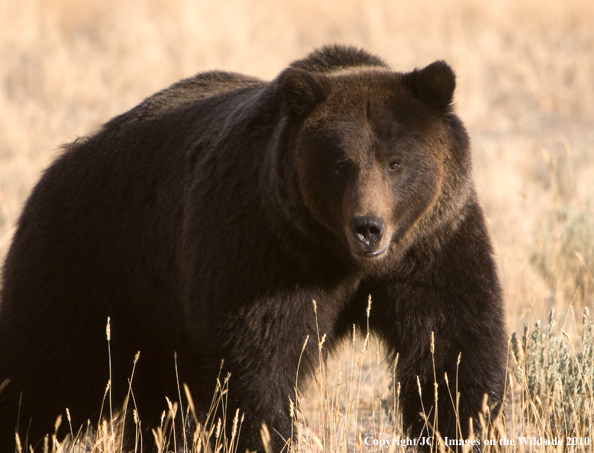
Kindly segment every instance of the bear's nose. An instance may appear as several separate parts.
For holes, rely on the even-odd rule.
[[[381,239],[384,231],[384,220],[378,217],[370,215],[369,215],[355,217],[351,222],[351,228],[356,240],[363,244],[367,250],[374,250]]]

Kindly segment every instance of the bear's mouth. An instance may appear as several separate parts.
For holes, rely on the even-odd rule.
[[[384,248],[374,251],[362,251],[354,249],[352,249],[353,253],[354,253],[358,256],[368,259],[373,259],[377,258],[382,255],[387,251],[388,247],[389,246],[385,246]]]

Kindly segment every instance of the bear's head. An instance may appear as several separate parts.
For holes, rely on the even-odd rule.
[[[454,222],[471,194],[469,142],[465,129],[451,109],[455,85],[455,74],[445,62],[438,61],[422,69],[407,73],[392,72],[378,60],[370,64],[326,67],[317,65],[296,64],[285,71],[278,79],[283,95],[288,123],[294,125],[293,148],[296,176],[302,201],[315,220],[333,234],[358,262],[378,261],[399,254],[418,239],[449,223]]]

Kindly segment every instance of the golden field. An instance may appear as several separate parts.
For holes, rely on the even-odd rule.
[[[577,0],[475,1],[471,0],[402,2],[383,0],[303,0],[297,3],[284,0],[234,0],[214,2],[199,0],[1,0],[0,5],[0,260],[5,256],[21,208],[41,172],[60,153],[60,145],[97,129],[103,122],[139,103],[142,99],[180,79],[204,70],[221,69],[272,79],[292,60],[300,58],[317,46],[335,42],[361,46],[385,59],[396,70],[407,71],[439,59],[446,60],[457,72],[456,110],[468,128],[473,143],[475,183],[489,224],[505,294],[510,333],[547,316],[555,307],[569,345],[577,342],[581,311],[594,302],[594,2]],[[379,387],[385,387],[390,375],[369,351],[362,355],[360,345],[349,349],[328,368],[331,382],[362,378],[360,403],[347,403],[378,413]],[[317,389],[303,405],[305,419],[318,420],[330,413]],[[516,412],[505,429],[529,430]],[[363,428],[349,425],[344,436],[357,448],[356,436]],[[333,445],[324,443],[324,450],[342,450],[337,436]],[[515,384],[513,400],[520,404],[521,384]],[[312,430],[323,427],[327,421],[312,422]],[[346,403],[338,396],[337,407]],[[317,449],[315,441],[306,448]]]

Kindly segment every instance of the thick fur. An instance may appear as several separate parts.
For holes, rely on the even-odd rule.
[[[325,351],[329,351],[356,325],[366,330],[366,302],[371,294],[370,327],[385,343],[392,359],[399,354],[397,373],[404,421],[411,437],[431,434],[420,415],[422,408],[434,423],[434,375],[439,385],[438,426],[441,436],[460,437],[444,375],[448,375],[450,391],[461,390],[459,413],[461,436],[467,437],[470,417],[478,429],[477,417],[485,392],[493,405],[502,400],[505,371],[505,333],[500,289],[485,223],[472,185],[469,141],[465,129],[451,109],[456,77],[444,61],[406,74],[394,72],[380,59],[356,48],[329,45],[296,62],[271,82],[230,73],[210,72],[183,81],[151,97],[132,110],[111,120],[97,134],[73,143],[46,171],[26,204],[5,263],[0,310],[0,379],[12,380],[0,396],[0,451],[13,449],[15,429],[26,442],[37,446],[45,433],[53,432],[54,419],[68,407],[76,428],[89,419],[95,424],[109,374],[105,325],[110,316],[113,402],[123,402],[136,351],[141,352],[131,388],[144,426],[157,425],[166,397],[177,399],[173,353],[177,352],[180,381],[188,383],[199,412],[206,412],[223,358],[224,374],[231,372],[228,414],[239,408],[246,413],[238,448],[261,449],[259,426],[268,424],[275,452],[280,451],[291,432],[288,399],[294,400],[295,377],[304,339],[326,333]],[[305,383],[318,361],[318,347],[310,341],[301,358],[299,383]],[[431,332],[435,336],[434,356],[430,352]],[[417,387],[417,375],[422,388],[422,402]]]

